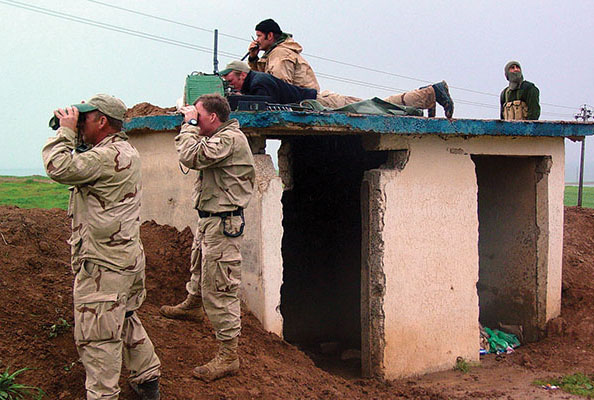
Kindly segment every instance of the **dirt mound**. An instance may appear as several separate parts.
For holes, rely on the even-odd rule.
[[[587,373],[594,373],[594,304],[594,210],[589,208],[571,207],[565,207],[564,223],[563,276],[562,285],[562,311],[561,316],[549,322],[547,326],[548,337],[540,342],[531,344],[523,348],[523,355],[514,361],[530,368],[554,368],[558,370],[571,371],[578,365],[588,365]]]
[[[125,118],[132,118],[146,116],[163,115],[171,112],[175,112],[177,108],[173,107],[164,108],[157,106],[153,105],[147,102],[144,102],[137,104],[126,111]]]
[[[522,347],[513,355],[485,360],[483,367],[468,375],[450,371],[421,378],[389,382],[361,379],[344,379],[321,370],[299,349],[262,330],[257,320],[247,312],[243,313],[240,343],[241,371],[237,376],[206,384],[191,378],[192,368],[209,360],[217,346],[210,325],[168,320],[159,315],[158,308],[163,304],[172,304],[184,298],[192,235],[189,228],[180,233],[174,228],[147,222],[142,225],[141,233],[147,257],[147,299],[139,313],[163,363],[162,391],[164,399],[364,399],[426,399],[503,398],[528,399],[546,395],[530,385],[531,377],[566,371],[594,372],[594,338],[590,335],[594,288],[594,210],[567,208],[566,215],[563,303],[562,317],[551,330],[551,336],[542,342]],[[69,264],[69,247],[66,242],[70,232],[69,221],[63,210],[26,210],[15,207],[0,207],[0,318],[2,329],[0,337],[0,371],[8,365],[13,369],[24,367],[36,368],[22,374],[22,381],[43,388],[51,399],[79,399],[84,397],[84,371],[78,359],[72,336],[72,329],[63,323],[72,324],[72,276]],[[136,399],[123,378],[121,399]],[[550,391],[546,397],[560,398]]]
[[[206,362],[215,354],[217,346],[210,325],[167,320],[159,315],[158,308],[163,304],[172,304],[184,298],[192,236],[189,228],[181,232],[169,226],[160,226],[153,222],[147,222],[142,225],[141,234],[147,257],[147,299],[140,311],[140,316],[156,347],[163,365],[162,389],[165,399],[260,398],[282,399],[295,398],[362,398],[372,393],[376,398],[394,398],[398,389],[389,395],[379,392],[384,385],[362,380],[348,381],[331,375],[315,367],[312,361],[295,347],[262,330],[257,320],[245,311],[242,317],[243,327],[240,343],[240,355],[242,359],[242,372],[237,376],[206,385],[192,378],[191,371],[196,365]],[[74,347],[71,328],[50,329],[52,325],[61,326],[61,318],[73,325],[71,289],[73,279],[69,264],[69,247],[66,242],[70,232],[69,221],[64,210],[25,210],[14,207],[0,207],[1,232],[0,245],[0,287],[3,294],[0,298],[0,318],[4,332],[0,337],[0,367],[9,365],[13,368],[30,367],[37,369],[25,373],[27,383],[42,387],[52,399],[71,399],[84,397],[84,371]],[[136,398],[122,379],[122,399]],[[424,394],[423,390],[411,389],[412,393]],[[54,339],[49,337],[52,330],[58,334]]]
[[[584,317],[582,311],[594,309],[594,269],[594,209],[567,207],[565,211],[564,249],[563,262],[564,267],[563,274],[563,297],[564,317],[573,324]]]

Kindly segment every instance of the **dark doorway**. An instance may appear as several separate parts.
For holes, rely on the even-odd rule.
[[[547,201],[548,157],[520,157],[473,155],[472,158],[475,164],[478,187],[479,240],[479,278],[477,286],[479,298],[480,312],[479,320],[485,326],[492,328],[500,328],[500,323],[509,326],[511,330],[519,331],[526,341],[538,340],[541,335],[541,323],[544,318],[544,294],[547,289],[542,285],[546,277],[546,245],[548,241],[548,212]]]
[[[360,190],[364,171],[378,167],[387,161],[387,152],[367,152],[362,148],[360,136],[302,136],[283,139],[290,177],[284,181],[290,183],[283,195],[283,227],[284,231],[282,243],[283,267],[283,284],[281,290],[281,311],[284,321],[283,331],[285,339],[307,351],[318,365],[333,372],[360,375],[360,359],[352,358],[347,362],[354,370],[349,372],[335,363],[341,356],[352,355],[361,349],[361,197]],[[332,371],[335,367],[343,371]]]

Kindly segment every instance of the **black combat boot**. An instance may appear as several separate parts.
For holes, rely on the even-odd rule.
[[[144,383],[136,384],[130,381],[130,385],[134,392],[139,395],[142,400],[160,400],[159,383],[159,379],[157,378],[152,380],[143,382]]]
[[[454,110],[454,103],[449,93],[449,89],[447,83],[443,81],[436,84],[431,85],[434,89],[436,98],[436,102],[441,105],[444,109],[445,116],[449,119],[452,118]]]

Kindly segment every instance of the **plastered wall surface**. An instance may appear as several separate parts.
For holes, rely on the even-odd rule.
[[[249,309],[261,322],[265,329],[282,337],[282,317],[278,308],[280,301],[280,287],[282,283],[282,260],[281,251],[282,229],[282,207],[280,199],[282,195],[282,184],[274,169],[270,155],[253,155],[256,163],[256,183],[253,197],[245,213],[246,227],[244,232],[241,297]],[[130,135],[130,143],[136,147],[141,156],[144,191],[141,212],[142,222],[152,220],[160,224],[173,226],[181,231],[189,226],[194,232],[198,219],[191,196],[197,172],[183,167],[184,175],[180,169],[174,143],[175,132],[140,132]],[[188,279],[189,275],[189,259],[188,261]]]
[[[478,226],[476,204],[476,183],[473,163],[469,158],[456,156],[445,151],[443,144],[435,141],[411,144],[409,161],[401,172],[386,171],[381,175],[386,207],[384,221],[384,271],[386,278],[386,291],[384,303],[385,323],[385,377],[390,379],[451,368],[458,356],[474,361],[478,361],[479,336],[478,323],[478,298],[475,287],[478,277]]]
[[[382,170],[381,184],[386,208],[385,213],[383,239],[385,244],[384,267],[386,278],[386,292],[384,301],[385,323],[385,377],[390,379],[446,369],[454,365],[457,355],[469,360],[478,360],[478,317],[479,307],[476,286],[478,275],[478,242],[477,187],[475,168],[469,154],[527,155],[550,156],[552,161],[548,179],[549,242],[548,247],[546,319],[554,318],[560,311],[560,299],[563,201],[563,138],[503,138],[499,137],[453,138],[443,139],[436,136],[410,137],[382,135],[377,150],[409,150],[409,160],[402,171]]]
[[[478,277],[478,253],[477,182],[471,154],[528,156],[551,156],[551,165],[546,182],[547,201],[538,203],[548,211],[548,226],[538,226],[548,231],[546,274],[546,320],[560,314],[563,212],[564,138],[530,137],[440,137],[436,135],[409,136],[382,134],[370,150],[409,150],[409,158],[402,171],[381,170],[380,185],[385,206],[384,229],[381,233],[385,245],[383,263],[386,280],[386,289],[384,302],[385,326],[384,370],[387,379],[452,368],[458,355],[470,360],[478,360],[478,316],[479,310],[476,284]],[[282,279],[281,241],[282,237],[282,186],[279,178],[270,176],[271,162],[262,159],[257,174],[268,177],[259,181],[256,194],[246,212],[246,237],[244,247],[244,284],[242,294],[250,309],[262,322],[265,328],[282,336],[282,317],[278,309]],[[197,219],[190,196],[196,172],[184,175],[180,172],[174,145],[175,132],[140,132],[130,135],[131,142],[140,152],[143,165],[144,194],[141,219],[174,226],[181,230],[188,226],[195,228]]]
[[[241,296],[247,307],[261,322],[265,330],[283,337],[283,319],[279,310],[280,302],[280,289],[282,282],[282,265],[281,244],[283,231],[282,226],[282,207],[281,203],[282,189],[281,179],[277,176],[270,156],[263,154],[254,155],[257,177],[254,193],[246,212],[246,227],[244,243],[242,249],[242,289]]]
[[[181,231],[188,226],[194,231],[198,220],[191,197],[192,190],[196,177],[196,171],[183,168],[189,174],[185,175],[180,170],[177,153],[175,149],[174,140],[176,133],[172,132],[159,132],[143,133],[130,134],[130,142],[139,152],[141,156],[143,185],[143,196],[141,208],[141,218],[143,222],[153,220],[159,224],[173,226]]]
[[[546,321],[559,316],[561,309],[562,257],[563,243],[563,210],[564,188],[564,168],[565,162],[564,139],[557,137],[521,137],[517,138],[501,137],[474,137],[469,139],[455,138],[446,141],[448,151],[455,151],[462,150],[466,153],[475,154],[507,155],[522,156],[551,156],[551,163],[546,185],[548,201],[544,204],[541,198],[537,206],[548,208],[539,212],[548,213],[548,226],[539,226],[540,230],[547,229],[549,238],[547,247],[546,290]]]

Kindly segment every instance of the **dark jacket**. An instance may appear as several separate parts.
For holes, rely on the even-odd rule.
[[[508,86],[501,92],[500,99],[500,118],[504,120],[503,112],[504,104],[517,100],[525,102],[528,108],[528,113],[527,120],[538,120],[540,115],[539,94],[538,88],[531,82],[523,80],[519,88],[515,90],[510,90]]]
[[[290,84],[267,73],[254,71],[249,71],[241,88],[241,93],[245,95],[255,95],[268,96],[272,98],[272,102],[280,104],[298,103],[303,100],[308,99],[316,99],[317,93],[316,89],[303,88]]]

